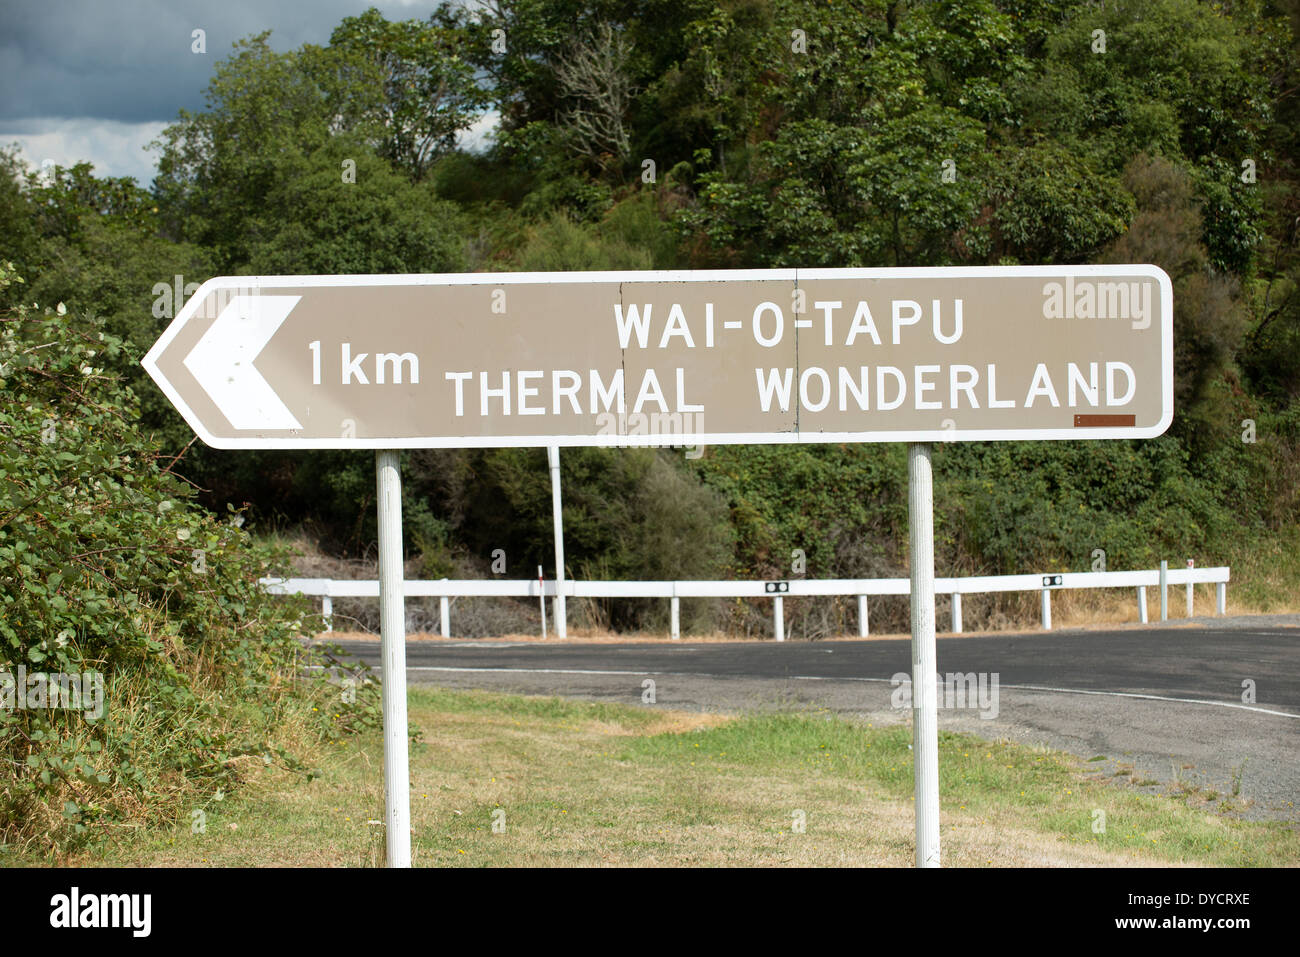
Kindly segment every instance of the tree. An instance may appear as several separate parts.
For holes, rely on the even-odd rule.
[[[1208,387],[1233,359],[1245,327],[1246,314],[1239,300],[1239,281],[1233,276],[1211,270],[1209,255],[1201,241],[1201,219],[1191,176],[1166,160],[1142,156],[1134,160],[1125,172],[1125,183],[1136,199],[1138,212],[1126,232],[1106,248],[1102,261],[1158,264],[1170,275],[1174,288],[1175,403],[1184,434],[1191,434],[1208,409],[1203,406]]]
[[[570,146],[579,153],[599,162],[621,163],[631,150],[625,119],[634,90],[625,70],[632,48],[623,32],[617,31],[608,23],[599,23],[589,39],[575,41],[566,53],[559,58],[556,73],[562,96],[568,103],[562,114],[562,122],[568,133]]]
[[[469,120],[464,109],[419,113],[410,101],[394,101],[393,85],[418,84],[394,66],[396,54],[384,46],[414,44],[421,56],[433,57],[403,25],[380,26],[371,15],[345,25],[338,49],[307,47],[280,55],[269,48],[266,33],[238,43],[232,57],[218,65],[207,92],[208,109],[182,116],[163,132],[157,188],[169,231],[217,250],[219,270],[264,269],[255,256],[271,255],[274,262],[310,259],[313,253],[295,254],[293,246],[313,247],[319,229],[321,244],[334,246],[334,253],[317,257],[318,261],[351,264],[345,271],[430,271],[454,268],[458,257],[450,254],[456,218],[449,206],[438,206],[428,185],[400,182],[383,161],[384,156],[409,178],[419,178],[437,146]],[[409,238],[388,230],[386,242],[379,235],[396,216],[415,232]],[[377,223],[369,220],[378,205],[388,208]],[[360,237],[344,241],[343,233],[356,230]],[[381,45],[365,54],[367,41]],[[420,84],[435,81],[420,73]],[[340,254],[340,242],[351,249]]]
[[[356,77],[382,92],[355,112],[343,129],[369,131],[377,153],[418,181],[424,178],[433,162],[454,146],[457,135],[477,119],[487,104],[488,92],[478,81],[473,67],[460,51],[464,41],[457,28],[437,22],[436,15],[430,22],[386,20],[373,6],[360,16],[345,18],[330,36],[330,51],[344,55],[335,61],[341,73],[355,80],[335,87],[334,98],[356,102]],[[370,71],[355,68],[357,61],[374,68]]]
[[[217,269],[231,272],[249,261],[249,249],[258,237],[258,221],[265,215],[264,198],[283,181],[285,167],[313,153],[328,141],[335,116],[329,98],[313,73],[303,63],[317,55],[311,50],[281,54],[270,49],[267,32],[238,42],[232,55],[217,65],[206,92],[207,108],[196,113],[181,111],[178,121],[164,130],[158,143],[161,153],[155,187],[164,216],[164,231],[173,238],[184,238],[217,251]]]
[[[275,274],[313,274],[448,272],[461,269],[462,251],[456,207],[437,198],[428,184],[413,184],[361,145],[340,136],[306,157],[285,159],[282,178],[262,199],[262,210],[256,218],[255,237],[248,246],[248,266],[257,271]],[[341,171],[351,174],[345,181]]]
[[[1262,72],[1268,79],[1274,107],[1272,122],[1264,138],[1265,155],[1271,158],[1261,166],[1258,178],[1263,213],[1257,278],[1249,297],[1253,318],[1240,361],[1254,389],[1272,404],[1294,407],[1300,396],[1300,1],[1288,0],[1278,5],[1283,15],[1261,25],[1260,34],[1268,55],[1260,57]]]
[[[1195,0],[1121,0],[1103,5],[1080,5],[1064,11],[1058,28],[1047,38],[1036,70],[1016,85],[1016,108],[1026,133],[1047,133],[1075,155],[1090,157],[1102,172],[1120,173],[1135,156],[1144,153],[1182,161],[1193,175],[1199,197],[1206,207],[1202,220],[1203,238],[1212,264],[1240,273],[1250,268],[1258,235],[1258,196],[1237,179],[1243,159],[1261,157],[1259,135],[1269,121],[1268,70],[1250,33],[1267,29],[1250,4],[1241,5],[1231,17]]]
[[[1104,244],[1124,233],[1135,211],[1134,200],[1117,177],[1098,171],[1087,157],[1081,156],[1053,141],[1045,140],[1023,148],[1003,150],[995,161],[991,194],[992,221],[995,228],[994,254],[997,259],[1011,258],[1028,263],[1065,263],[1091,260]]]

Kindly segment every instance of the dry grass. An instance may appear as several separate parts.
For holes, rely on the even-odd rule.
[[[413,689],[409,714],[427,742],[414,748],[411,761],[413,853],[416,866],[911,866],[914,851],[908,730],[863,728],[823,714],[728,717],[497,694]],[[946,735],[941,738],[944,863],[961,866],[1090,866],[1289,863],[1300,861],[1300,837],[1284,825],[1249,824],[1090,778],[1077,762],[1049,752]],[[321,777],[308,785],[284,782],[256,797],[210,810],[203,835],[184,827],[122,837],[104,856],[86,856],[72,863],[202,866],[379,866],[384,858],[382,759],[374,736],[357,747],[340,747],[324,757]],[[1087,826],[1094,808],[1106,808],[1112,831],[1099,837]]]
[[[280,705],[271,714],[252,703],[222,701],[224,683],[214,680],[201,657],[175,660],[189,691],[186,707],[166,710],[150,706],[157,699],[151,682],[139,669],[121,668],[107,673],[104,701],[112,703],[103,717],[105,738],[118,746],[76,752],[87,768],[76,775],[84,780],[74,785],[68,776],[55,776],[43,802],[31,801],[20,816],[0,822],[0,862],[41,858],[60,864],[79,857],[49,837],[67,822],[62,811],[67,800],[105,811],[86,825],[92,838],[105,832],[111,842],[121,835],[147,832],[211,807],[216,775],[177,769],[161,741],[191,740],[201,733],[209,740],[262,741],[265,753],[235,755],[224,759],[222,780],[227,788],[233,784],[246,796],[278,794],[302,779],[302,774],[287,769],[276,751],[281,749],[308,763],[317,761],[326,754],[312,703],[322,703],[322,691],[312,695],[292,692],[274,696]],[[102,772],[108,782],[125,770],[133,772],[149,783],[146,788],[119,783],[94,789],[83,779]],[[294,684],[300,678],[273,678],[273,685]]]

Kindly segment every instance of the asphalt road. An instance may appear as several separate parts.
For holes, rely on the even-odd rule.
[[[1088,767],[1107,774],[1131,765],[1134,780],[1151,780],[1150,791],[1191,784],[1249,800],[1248,817],[1300,818],[1300,618],[1272,616],[1151,627],[938,638],[939,672],[984,675],[986,694],[997,675],[997,697],[959,707],[939,707],[939,727],[1067,750],[1086,758],[1106,756]],[[654,680],[655,706],[695,710],[824,709],[882,724],[910,721],[908,706],[896,709],[894,675],[911,671],[909,641],[872,639],[817,642],[640,642],[616,643],[465,641],[412,641],[408,643],[408,683],[553,694],[642,705],[645,679]],[[339,642],[377,669],[378,641]],[[1254,682],[1254,701],[1243,700],[1245,681]]]

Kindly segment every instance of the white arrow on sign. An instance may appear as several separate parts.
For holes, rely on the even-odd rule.
[[[292,295],[235,295],[182,362],[235,429],[303,429],[301,425],[253,363],[302,297]]]

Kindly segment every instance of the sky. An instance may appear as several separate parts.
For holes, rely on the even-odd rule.
[[[215,64],[227,56],[236,40],[270,29],[272,48],[283,52],[307,43],[324,44],[339,21],[375,5],[389,20],[425,18],[437,4],[436,0],[0,0],[0,147],[17,143],[25,160],[33,167],[91,161],[99,176],[133,176],[144,187],[152,182],[157,154],[144,149],[182,109],[197,110],[204,106],[203,92]],[[493,124],[489,116],[466,135],[471,142],[480,139]],[[194,53],[194,30],[204,30],[206,53]]]

